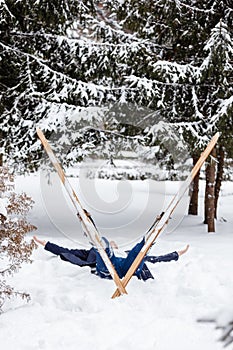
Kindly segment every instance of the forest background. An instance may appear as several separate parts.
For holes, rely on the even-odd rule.
[[[49,139],[54,142],[63,165],[72,166],[88,157],[108,158],[113,167],[115,158],[121,158],[133,151],[137,158],[168,170],[167,179],[183,179],[187,159],[192,158],[194,164],[208,141],[218,130],[221,134],[218,146],[214,149],[206,170],[205,222],[210,232],[215,230],[214,220],[217,216],[217,204],[223,176],[227,179],[231,179],[232,151],[232,102],[232,56],[233,52],[232,33],[233,11],[231,1],[166,0],[152,1],[139,0],[87,1],[66,0],[44,1],[24,0],[20,1],[0,0],[1,57],[0,78],[1,101],[0,106],[0,162],[6,162],[20,174],[38,169],[42,155],[42,149],[36,135],[36,126],[41,127]],[[199,174],[195,180],[189,210],[189,214],[197,214]]]

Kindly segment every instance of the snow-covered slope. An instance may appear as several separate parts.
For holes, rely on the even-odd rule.
[[[33,264],[24,266],[11,282],[18,289],[31,293],[31,300],[27,305],[20,300],[14,300],[5,304],[5,313],[0,316],[0,347],[9,350],[31,350],[35,349],[58,350],[68,349],[123,350],[168,350],[172,349],[187,350],[221,350],[223,345],[216,341],[222,332],[214,330],[214,325],[205,325],[195,322],[200,317],[217,315],[220,309],[231,305],[232,299],[233,282],[232,278],[233,260],[232,248],[233,244],[233,217],[231,205],[233,197],[233,183],[224,183],[220,199],[219,218],[216,234],[207,234],[201,216],[195,217],[187,216],[187,197],[181,204],[171,220],[167,231],[163,233],[152,249],[151,254],[163,254],[184,247],[185,243],[190,243],[190,250],[176,262],[148,265],[155,276],[154,280],[143,282],[133,278],[127,287],[128,295],[113,300],[110,298],[115,289],[112,281],[104,280],[90,274],[89,268],[81,268],[63,261],[40,248],[33,252]],[[92,213],[101,231],[117,240],[122,249],[130,247],[150,225],[154,218],[164,207],[178,187],[178,183],[152,183],[139,181],[120,185],[116,182],[100,180],[94,183],[94,187],[100,198],[91,204],[87,191],[79,188],[77,183],[72,179],[87,207]],[[65,199],[59,203],[64,194],[57,184],[57,190],[50,191],[36,174],[30,177],[17,179],[17,186],[33,196],[36,203],[30,219],[38,227],[37,236],[68,247],[87,246],[78,223],[68,202],[64,205]],[[87,187],[93,193],[90,182]]]

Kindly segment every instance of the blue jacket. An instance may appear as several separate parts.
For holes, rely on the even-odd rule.
[[[106,245],[106,249],[105,250],[108,256],[115,268],[120,278],[124,277],[132,264],[145,243],[145,237],[131,249],[128,253],[127,257],[125,258],[115,256],[115,255],[107,239],[103,237]],[[140,279],[146,280],[149,278],[154,278],[147,266],[144,262],[148,261],[152,263],[161,262],[167,262],[173,260],[178,260],[179,256],[177,252],[173,252],[162,256],[146,256],[138,267],[134,274]],[[112,278],[98,251],[96,251],[96,271],[99,276],[103,278]]]

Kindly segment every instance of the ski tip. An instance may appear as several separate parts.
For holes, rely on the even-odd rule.
[[[211,138],[209,142],[213,144],[216,144],[220,136],[220,132],[216,132]]]

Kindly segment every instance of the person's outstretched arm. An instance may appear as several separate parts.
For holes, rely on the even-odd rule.
[[[35,242],[43,246],[44,248],[47,242],[45,240],[41,240],[37,238],[38,237],[34,235],[33,238]]]

